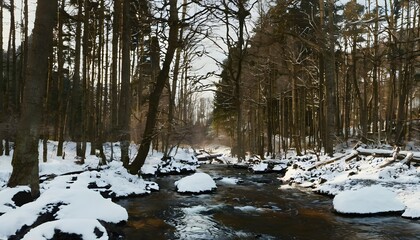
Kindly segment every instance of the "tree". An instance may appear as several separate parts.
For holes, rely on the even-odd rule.
[[[27,79],[24,89],[22,104],[22,110],[16,140],[16,147],[14,152],[12,161],[13,171],[8,183],[8,187],[15,187],[19,185],[29,185],[31,189],[31,195],[35,198],[39,196],[39,170],[38,147],[40,128],[42,117],[42,111],[38,111],[42,108],[48,69],[48,58],[52,50],[53,42],[53,31],[57,7],[57,1],[43,0],[38,0],[35,23],[33,31],[33,40],[28,55],[28,63],[25,80]]]
[[[335,59],[335,38],[334,21],[333,10],[335,5],[334,0],[328,0],[328,37],[327,44],[324,48],[325,66],[326,90],[327,100],[327,107],[326,126],[327,136],[325,140],[325,151],[328,155],[332,156],[334,149],[334,143],[336,128],[336,103],[336,90],[335,67],[336,64]]]
[[[233,93],[232,97],[234,108],[236,111],[235,115],[236,121],[236,144],[234,153],[240,161],[245,159],[244,132],[244,122],[243,115],[244,111],[243,100],[243,75],[244,61],[247,54],[247,29],[246,20],[250,15],[250,11],[257,2],[257,1],[250,3],[246,0],[229,1],[223,0],[224,1],[214,3],[209,6],[213,10],[215,18],[223,24],[226,34],[222,40],[225,46],[223,46],[213,41],[216,45],[222,49],[227,48],[226,53],[228,60],[224,62],[228,65],[221,64],[227,76],[232,82]]]
[[[114,3],[113,29],[112,38],[112,56],[111,79],[111,83],[110,87],[111,97],[111,128],[113,132],[118,126],[118,71],[119,41],[120,34],[121,16],[121,0],[115,0]]]
[[[78,12],[76,22],[75,44],[73,77],[72,78],[71,102],[70,127],[70,131],[72,139],[77,142],[77,147],[76,151],[78,157],[83,158],[85,153],[82,150],[81,142],[82,135],[81,122],[83,121],[82,114],[82,94],[80,74],[81,52],[82,25],[82,18],[83,0],[77,0],[77,4]]]
[[[162,68],[159,72],[154,87],[149,96],[149,104],[146,124],[139,149],[134,161],[130,164],[129,170],[131,174],[137,174],[144,163],[149,151],[151,143],[156,133],[156,119],[157,121],[159,103],[162,92],[169,76],[171,62],[173,60],[178,43],[179,23],[178,15],[177,0],[170,0],[169,3],[169,20],[168,18],[169,33],[167,41],[167,48]]]
[[[5,108],[4,104],[5,100],[5,81],[3,75],[3,38],[0,38],[0,102],[1,100],[0,107],[0,116],[4,116],[5,114]],[[5,130],[3,125],[5,121],[4,117],[0,117],[0,156],[4,155],[3,154],[4,149],[3,144],[4,134]],[[1,18],[0,25],[0,31],[1,37],[3,34],[3,20],[2,22],[3,16],[3,1],[0,1],[0,20]]]
[[[119,108],[119,129],[120,133],[121,155],[121,160],[126,168],[129,164],[129,155],[130,129],[131,103],[130,76],[130,60],[131,38],[130,10],[131,0],[124,0],[123,5],[123,19],[122,42],[122,69],[121,88],[121,92]]]

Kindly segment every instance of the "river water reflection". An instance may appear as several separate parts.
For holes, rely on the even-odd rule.
[[[142,197],[119,200],[118,203],[127,209],[129,213],[129,220],[123,231],[127,239],[309,239],[343,239],[354,240],[363,239],[382,240],[405,239],[409,240],[420,239],[420,221],[404,219],[398,216],[380,216],[359,218],[338,216],[332,212],[332,199],[309,192],[292,189],[279,189],[280,185],[277,174],[268,174],[258,175],[252,174],[245,170],[234,169],[221,165],[201,165],[200,171],[210,174],[216,181],[218,188],[214,194],[194,195],[183,195],[175,192],[174,182],[178,180],[184,176],[168,176],[151,179],[159,184],[161,190],[150,195]],[[240,183],[235,185],[219,181],[222,177],[231,177],[241,179]]]

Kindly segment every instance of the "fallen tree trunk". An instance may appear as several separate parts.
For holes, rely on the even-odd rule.
[[[393,163],[398,160],[402,160],[400,162],[404,164],[409,164],[413,162],[420,163],[420,154],[417,156],[411,152],[405,151],[400,151],[400,148],[398,147],[393,150],[379,149],[366,149],[361,147],[357,147],[349,154],[340,156],[326,160],[306,169],[308,171],[309,171],[334,162],[339,160],[343,160],[347,162],[355,158],[360,155],[365,156],[384,157],[389,158],[387,162],[379,166],[379,168],[385,167]]]
[[[310,171],[319,167],[327,164],[332,163],[339,160],[344,160],[346,162],[351,160],[358,156],[358,152],[356,151],[352,151],[350,154],[344,155],[337,157],[329,159],[320,163],[316,164],[313,166],[307,169],[307,171]]]
[[[413,159],[414,154],[410,152],[406,155],[406,157],[401,161],[399,161],[403,164],[407,164],[408,166]]]
[[[384,157],[393,157],[395,150],[374,149],[367,149],[359,147],[355,150],[359,153],[359,155],[367,156]],[[412,154],[412,159],[409,161],[411,162],[415,162],[420,163],[420,154],[416,155],[414,153],[407,151],[401,151],[397,154],[396,158],[400,160],[402,160],[406,158],[409,154]]]

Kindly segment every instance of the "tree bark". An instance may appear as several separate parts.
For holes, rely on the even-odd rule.
[[[75,56],[74,63],[73,78],[71,98],[71,102],[70,131],[72,140],[78,142],[76,147],[77,156],[80,156],[82,153],[81,144],[78,143],[81,141],[82,131],[80,124],[82,120],[82,96],[80,82],[80,69],[81,57],[80,59],[81,51],[81,35],[82,31],[81,27],[82,15],[82,10],[83,0],[78,0],[78,10],[75,41]]]
[[[123,5],[123,13],[122,56],[122,68],[121,89],[121,93],[119,106],[119,124],[121,155],[121,160],[124,166],[128,168],[129,162],[129,152],[130,130],[131,103],[130,76],[130,56],[131,40],[130,11],[130,0],[124,0]]]
[[[1,52],[0,61],[0,156],[2,156],[4,150],[3,143],[5,128],[4,130],[3,123],[5,122],[5,118],[1,116],[5,116],[5,110],[4,106],[5,98],[5,80],[3,76],[3,38],[0,38],[0,54]],[[0,1],[0,19],[3,19],[3,1]],[[0,35],[3,36],[3,21],[0,21]]]
[[[64,96],[64,77],[63,68],[64,64],[63,47],[63,27],[64,19],[63,14],[65,10],[65,0],[61,0],[61,4],[58,16],[59,17],[58,22],[59,26],[58,27],[58,39],[57,54],[58,68],[57,70],[59,90],[58,96],[58,110],[57,114],[58,134],[58,139],[57,156],[63,156],[64,133],[66,113],[66,105],[67,100]]]
[[[29,185],[31,189],[31,193],[34,198],[39,197],[39,170],[38,149],[40,126],[42,118],[42,111],[43,97],[45,93],[45,85],[47,77],[48,67],[48,57],[53,45],[53,38],[52,34],[55,21],[57,6],[57,1],[43,0],[38,0],[35,23],[33,33],[33,41],[28,54],[28,64],[26,74],[27,81],[25,85],[22,106],[22,112],[19,124],[16,141],[16,147],[14,152],[12,161],[13,171],[8,183],[8,187],[15,187],[19,185]]]
[[[333,0],[329,0],[328,16],[329,18],[329,38],[328,45],[326,48],[325,55],[326,70],[325,68],[326,84],[327,110],[326,123],[327,136],[325,146],[325,151],[328,155],[332,156],[334,151],[334,142],[336,126],[335,123],[336,101],[336,91],[335,68],[335,52],[334,48],[335,44],[334,28],[333,21],[333,12],[334,2]]]
[[[118,58],[119,52],[118,48],[119,44],[120,26],[120,16],[121,0],[114,0],[114,16],[113,23],[112,46],[112,57],[111,80],[111,90],[110,88],[111,94],[111,129],[113,132],[118,125]],[[112,137],[114,137],[114,133],[113,135]]]

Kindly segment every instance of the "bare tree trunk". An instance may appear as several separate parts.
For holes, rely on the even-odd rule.
[[[70,121],[71,119],[70,127],[70,131],[72,139],[77,142],[76,147],[76,152],[77,156],[81,156],[83,151],[80,143],[82,136],[82,130],[80,125],[83,120],[82,115],[82,92],[80,83],[81,81],[80,77],[81,49],[81,38],[82,30],[81,25],[83,8],[83,0],[78,0],[78,20],[76,23],[75,49],[75,56],[74,65],[73,78],[71,98],[71,114]]]
[[[119,124],[120,138],[121,156],[121,160],[124,166],[128,168],[129,162],[130,126],[131,107],[131,103],[130,76],[130,56],[131,40],[130,11],[130,0],[124,0],[123,5],[123,15],[122,50],[122,70],[121,87],[121,91],[119,107]]]
[[[19,124],[16,141],[17,145],[12,160],[13,171],[8,183],[8,187],[15,187],[18,185],[29,185],[31,189],[31,195],[35,198],[39,196],[39,172],[38,153],[39,133],[42,116],[42,108],[43,98],[45,91],[45,85],[48,69],[48,55],[52,51],[53,41],[52,31],[55,23],[54,19],[56,15],[57,5],[57,1],[43,0],[38,0],[34,30],[33,31],[33,41],[28,56],[27,76],[26,77],[27,81],[24,89],[24,93],[22,105],[22,112]]]
[[[104,127],[105,125],[106,111],[103,110],[106,109],[106,102],[107,86],[106,75],[104,76],[104,64],[107,60],[103,58],[105,57],[103,45],[108,43],[104,41],[104,34],[105,10],[105,2],[106,1],[102,0],[100,4],[100,8],[98,28],[99,32],[98,58],[98,77],[96,91],[97,89],[96,100],[96,126],[97,130],[95,138],[96,145],[95,149],[99,149],[100,165],[107,165],[106,158],[104,151],[103,142],[104,140]],[[107,45],[105,46],[105,51],[107,51]],[[105,69],[108,69],[106,64]]]
[[[23,59],[22,63],[23,65],[21,71],[21,83],[20,92],[23,93],[23,88],[25,83],[26,70],[28,54],[29,39],[28,34],[29,13],[28,10],[28,0],[24,0],[24,34],[23,53]],[[20,97],[19,101],[23,100],[21,99],[23,94]]]
[[[320,150],[323,145],[325,151],[326,147],[327,141],[325,114],[325,100],[324,93],[325,87],[324,89],[325,81],[325,54],[326,53],[322,52],[319,55],[319,70],[320,68],[319,77],[319,98],[321,102],[319,104],[319,130],[321,143],[320,141],[318,144],[320,148]],[[320,12],[320,24],[319,22],[320,29],[324,28],[325,9],[324,4],[324,0],[319,0]]]
[[[239,161],[244,160],[245,158],[245,153],[243,135],[242,129],[243,127],[243,119],[242,114],[243,110],[242,101],[243,103],[242,82],[242,72],[243,62],[246,54],[245,45],[244,32],[245,34],[245,20],[249,13],[245,8],[245,2],[242,0],[238,0],[237,5],[238,9],[237,16],[239,22],[238,31],[238,41],[237,46],[239,55],[237,65],[236,74],[234,77],[235,85],[234,91],[234,95],[236,110],[236,114],[237,124],[236,128],[237,142],[237,156]]]
[[[118,46],[119,44],[120,26],[121,4],[121,0],[114,0],[114,14],[113,23],[112,54],[112,58],[111,81],[111,129],[113,132],[118,125],[118,60],[119,50]]]
[[[6,88],[5,81],[3,74],[3,38],[1,37],[0,40],[0,156],[2,156],[4,151],[3,142],[3,140],[5,136],[5,131],[4,126],[6,119],[4,116],[6,115],[5,110],[5,96],[6,96],[5,92]],[[0,19],[3,19],[3,1],[0,1]],[[3,21],[0,21],[0,36],[2,36],[3,36]]]
[[[373,108],[372,117],[373,127],[372,131],[374,134],[378,133],[378,123],[379,119],[378,115],[379,111],[379,85],[378,76],[379,66],[378,68],[379,62],[379,55],[378,57],[379,51],[379,43],[378,39],[379,33],[379,13],[378,0],[376,0],[375,21],[374,31],[373,35],[374,37],[373,48],[374,46],[373,55],[373,77],[372,81],[373,93]],[[381,141],[380,136],[380,134],[376,134],[378,135],[378,143]]]
[[[334,152],[334,144],[336,125],[335,121],[336,103],[336,91],[335,68],[335,43],[333,14],[334,0],[329,0],[328,15],[329,19],[328,23],[329,33],[329,39],[327,48],[325,52],[326,68],[325,76],[326,76],[327,114],[326,119],[326,123],[327,137],[325,145],[325,150],[328,155],[332,156]]]
[[[15,111],[18,111],[19,101],[20,97],[19,96],[20,91],[18,90],[20,89],[18,80],[16,76],[16,68],[17,68],[16,64],[17,60],[16,53],[16,39],[15,18],[15,5],[14,0],[10,0],[10,8],[11,6],[10,12],[11,16],[10,29],[11,49],[12,63],[11,69],[9,73],[10,78],[9,81],[11,84],[11,91],[12,95],[10,100],[11,100],[12,105],[15,109]]]
[[[387,1],[385,1],[385,14],[391,14],[386,16],[388,21],[388,27],[389,57],[390,79],[388,89],[388,98],[386,114],[386,130],[387,140],[390,141],[391,139],[395,117],[395,101],[396,89],[397,67],[397,63],[396,59],[397,47],[396,39],[393,38],[396,36],[395,23],[394,15],[395,11],[388,11]],[[395,8],[390,0],[390,8],[393,9]]]
[[[180,71],[180,64],[182,48],[184,46],[178,46],[176,51],[172,82],[171,86],[168,86],[169,92],[169,98],[168,121],[168,134],[166,139],[166,143],[164,147],[165,148],[164,155],[169,154],[168,150],[172,135],[173,135],[173,129],[175,125],[174,117],[175,105],[175,98],[177,91],[178,80]],[[187,9],[187,0],[183,0],[183,4],[181,22],[184,22],[185,20]],[[179,30],[179,37],[180,41],[183,41],[183,30],[182,26]]]
[[[64,133],[66,113],[66,105],[67,100],[64,96],[64,78],[63,67],[64,63],[63,48],[63,20],[64,22],[63,16],[65,5],[65,0],[61,0],[61,4],[59,13],[58,18],[59,16],[58,22],[59,26],[58,27],[58,37],[57,56],[58,66],[57,70],[59,90],[58,96],[58,110],[57,115],[58,122],[57,120],[58,128],[58,137],[57,156],[63,156]]]

